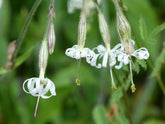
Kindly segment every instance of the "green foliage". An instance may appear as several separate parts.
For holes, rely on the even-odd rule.
[[[164,124],[164,121],[162,120],[155,119],[151,118],[153,119],[148,119],[148,120],[142,123],[143,124]]]
[[[142,40],[144,40],[145,41],[147,37],[147,29],[146,24],[142,16],[139,21],[139,27],[140,33]]]
[[[150,37],[152,38],[153,37],[165,29],[165,23],[164,23],[160,25],[155,28],[151,33]]]
[[[21,65],[31,54],[33,50],[33,48],[32,48],[27,51],[22,55],[18,57],[14,60],[14,64],[12,68],[8,68],[4,66],[3,65],[0,69],[0,75],[2,75],[6,73],[12,69],[14,69]]]
[[[109,106],[112,107],[113,104],[118,103],[121,99],[123,95],[122,88],[123,87],[120,87],[118,88],[114,91],[112,93],[111,98],[109,102]]]
[[[163,47],[162,51],[157,59],[155,63],[155,67],[154,70],[151,75],[153,76],[157,76],[160,72],[158,71],[160,71],[163,64],[164,64],[165,60],[164,57],[165,59],[165,42],[164,44],[164,49]]]
[[[96,124],[108,124],[108,119],[106,117],[106,111],[104,107],[105,106],[99,105],[95,106],[95,108],[93,110],[93,117]]]
[[[7,47],[10,42],[18,38],[30,9],[35,1],[33,0],[24,1],[20,0],[3,0],[4,4],[0,10],[0,74],[6,74],[0,76],[0,123],[13,124],[66,124],[89,124],[93,123],[100,124],[130,124],[129,112],[134,124],[152,124],[156,123],[160,124],[165,122],[162,118],[165,118],[165,105],[163,104],[164,98],[161,92],[160,88],[158,88],[155,77],[149,78],[149,74],[144,73],[152,73],[154,77],[160,73],[164,74],[164,69],[162,66],[165,61],[165,43],[163,50],[161,47],[164,40],[165,17],[163,11],[165,5],[162,0],[155,1],[153,0],[119,0],[123,2],[125,12],[131,25],[132,31],[132,37],[136,42],[136,49],[144,46],[150,51],[150,61],[143,60],[133,59],[135,67],[134,74],[134,82],[136,86],[136,91],[133,95],[130,89],[131,77],[128,65],[124,65],[122,69],[117,70],[113,67],[113,74],[117,90],[111,90],[109,68],[105,69],[99,69],[89,66],[83,59],[80,68],[80,86],[76,85],[75,81],[78,76],[77,60],[65,56],[65,50],[77,43],[78,31],[78,25],[80,10],[76,10],[74,14],[68,14],[67,9],[67,0],[55,0],[55,9],[56,17],[54,20],[56,39],[55,51],[49,58],[48,64],[46,72],[46,76],[53,81],[56,86],[56,96],[49,99],[40,99],[39,107],[36,119],[32,119],[37,98],[23,92],[22,87],[22,82],[28,78],[38,76],[38,56],[41,40],[42,42],[47,22],[47,17],[49,10],[49,0],[42,0],[41,4],[34,15],[19,51],[18,56],[15,60],[14,70],[7,72],[3,65],[5,64],[7,57]],[[120,42],[117,34],[116,25],[116,12],[113,4],[111,0],[102,0],[101,4],[99,5],[108,23],[111,37],[111,48]],[[97,12],[95,9],[90,11],[90,14],[87,19],[87,38],[85,46],[91,48],[103,43],[99,32]],[[149,68],[149,61],[152,66],[155,63],[153,70]],[[109,110],[117,111],[117,113],[112,113],[108,115]],[[126,105],[125,98],[127,98],[128,105]],[[158,27],[158,22],[161,24]],[[161,51],[160,56],[158,53]]]

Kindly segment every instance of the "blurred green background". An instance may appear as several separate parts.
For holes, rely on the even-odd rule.
[[[33,51],[23,64],[11,71],[3,75],[0,75],[0,124],[94,124],[129,124],[131,119],[134,124],[165,124],[165,98],[155,77],[158,73],[163,82],[165,82],[164,73],[165,75],[165,68],[163,65],[165,57],[165,53],[163,43],[165,40],[165,30],[154,34],[152,31],[159,25],[165,22],[165,0],[123,0],[123,4],[130,23],[132,27],[133,33],[132,37],[137,43],[136,49],[140,47],[145,46],[150,51],[150,60],[151,64],[154,68],[153,71],[145,61],[140,62],[136,60],[134,62],[139,73],[134,72],[134,82],[136,86],[136,92],[132,94],[130,88],[128,88],[130,81],[130,77],[127,65],[121,70],[113,70],[116,84],[119,88],[113,92],[111,88],[111,82],[108,68],[97,69],[88,65],[83,59],[81,63],[80,74],[81,85],[77,86],[75,82],[77,75],[77,60],[65,56],[65,50],[77,43],[78,31],[78,25],[80,10],[76,10],[74,14],[68,14],[67,9],[67,0],[55,0],[55,9],[56,17],[54,21],[56,37],[55,51],[49,58],[48,64],[46,72],[46,76],[53,81],[56,87],[56,96],[48,99],[40,99],[38,111],[36,119],[33,119],[33,115],[37,98],[25,93],[22,88],[22,84],[27,78],[38,77],[39,73],[38,64],[38,55],[40,46],[45,32],[47,21],[47,16],[49,12],[49,0],[42,0],[42,1],[33,18],[24,39],[17,56],[22,55],[31,48],[34,47]],[[36,0],[2,0],[2,6],[0,9],[0,67],[5,64],[7,57],[7,49],[10,42],[17,39],[29,12],[35,1]],[[98,26],[97,11],[93,8],[87,20],[87,32],[86,47],[93,48],[103,42],[100,35]],[[102,0],[100,7],[104,14],[110,28],[111,40],[111,46],[113,46],[120,42],[116,30],[116,14],[115,9],[111,0]],[[153,76],[150,75],[154,72]]]

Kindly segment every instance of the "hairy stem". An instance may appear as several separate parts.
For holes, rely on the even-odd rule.
[[[11,62],[13,62],[16,56],[22,42],[28,28],[34,14],[42,0],[36,0],[36,1],[33,6],[26,20],[22,30],[16,42],[16,45],[14,53],[11,60],[13,61]]]

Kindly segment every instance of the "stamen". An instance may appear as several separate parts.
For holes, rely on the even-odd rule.
[[[78,74],[76,80],[77,87],[78,86],[80,86],[80,79],[79,81],[80,74],[80,70],[81,58],[77,61],[78,63]]]
[[[132,83],[131,88],[133,94],[135,91],[136,90],[135,85],[133,81],[132,66],[131,61],[128,63],[130,64],[130,68],[131,78],[131,85]]]
[[[40,92],[37,99],[37,101],[34,114],[34,120],[36,118],[37,110],[38,110],[38,106],[40,97]]]
[[[116,84],[115,85],[114,80],[112,72],[112,67],[110,65],[110,73],[112,85],[112,89],[115,90],[117,89]]]

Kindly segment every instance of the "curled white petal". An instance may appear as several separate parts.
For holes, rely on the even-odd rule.
[[[47,83],[45,88],[42,88],[41,97],[45,99],[52,97],[50,96],[55,96],[56,94],[55,90],[55,86],[54,83],[49,79],[47,78],[45,79]],[[48,96],[44,94],[47,94],[48,91],[50,91],[51,95]]]
[[[139,49],[135,51],[133,51],[135,52],[131,55],[134,56],[139,59],[148,59],[149,57],[149,53],[147,49],[143,47]]]
[[[105,52],[103,58],[102,65],[103,67],[107,67],[108,57],[108,52]]]
[[[95,52],[91,51],[90,54],[89,53],[86,57],[87,64],[88,62],[91,66],[95,66],[97,68],[101,68],[101,64],[99,62],[97,65],[97,59],[99,55],[94,53]]]
[[[34,78],[36,77],[32,78],[31,78],[24,81],[23,86],[23,90],[27,93],[32,95],[35,96],[35,97],[40,95],[42,98],[48,98],[52,96],[55,96],[56,94],[55,90],[55,86],[53,82],[47,78],[44,79],[44,81],[46,84],[42,84],[40,78]],[[44,95],[47,94],[50,90],[51,95],[48,96]],[[26,89],[27,86],[27,91]],[[45,87],[43,86],[45,85]]]
[[[74,45],[72,48],[68,48],[65,52],[66,55],[68,56],[76,59],[85,58],[90,55],[88,54],[91,54],[91,50],[88,48],[79,48],[78,45]]]
[[[88,63],[92,66],[94,66],[98,68],[105,67],[107,67],[108,61],[108,57],[109,59],[109,64],[110,66],[114,66],[116,63],[116,57],[121,53],[120,49],[121,50],[123,49],[121,45],[122,44],[118,44],[111,50],[107,50],[103,45],[99,45],[92,50],[97,52],[93,54],[94,55],[86,58],[86,59]],[[96,64],[98,60],[98,59],[102,59],[102,64],[100,63]]]
[[[117,64],[115,67],[117,69],[121,69],[123,65],[123,62],[120,62],[118,66]]]

